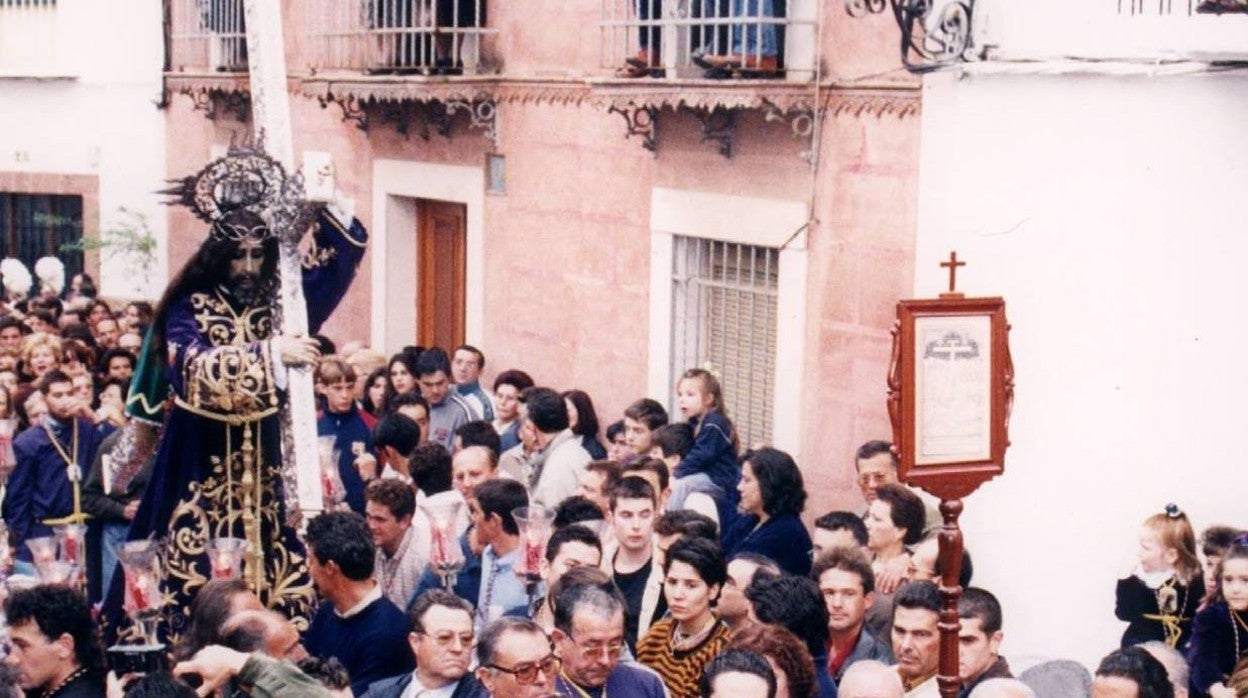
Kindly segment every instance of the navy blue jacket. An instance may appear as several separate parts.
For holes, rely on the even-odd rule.
[[[787,573],[804,577],[810,573],[812,544],[809,534],[798,517],[791,514],[783,514],[769,520],[754,531],[759,519],[752,515],[739,517],[726,532],[724,538],[725,558],[730,559],[740,552],[751,552],[763,555],[773,560]]]
[[[372,683],[360,698],[399,698],[412,682],[412,675],[410,672],[399,676]],[[471,671],[462,677],[452,694],[450,698],[488,698],[488,692]]]
[[[304,643],[309,653],[322,659],[336,657],[349,672],[353,694],[362,694],[373,682],[414,670],[414,658],[408,648],[409,625],[405,614],[383,595],[357,614],[345,619],[338,616],[331,603],[322,602],[304,636]]]
[[[43,523],[45,519],[65,517],[73,512],[73,486],[68,478],[67,463],[50,440],[44,423],[51,425],[58,442],[67,455],[73,453],[72,421],[61,423],[46,417],[45,422],[28,428],[15,438],[13,444],[16,463],[8,483],[3,509],[4,521],[15,535],[18,560],[31,560],[29,548],[24,544],[27,539],[53,535],[52,528]],[[87,420],[77,419],[78,431],[77,461],[84,481],[103,437]]]
[[[741,470],[739,460],[733,446],[733,424],[719,411],[711,411],[702,416],[701,421],[691,420],[696,435],[693,446],[677,465],[672,475],[677,478],[704,473],[722,490],[723,495],[735,505]]]

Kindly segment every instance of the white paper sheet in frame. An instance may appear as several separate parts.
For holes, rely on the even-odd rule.
[[[914,321],[916,466],[985,461],[991,458],[991,317],[987,315],[917,316]]]

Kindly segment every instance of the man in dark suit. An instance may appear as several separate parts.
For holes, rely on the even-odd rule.
[[[74,513],[74,479],[80,480],[89,469],[102,438],[89,421],[76,417],[79,407],[71,378],[59,370],[53,369],[44,374],[38,386],[48,406],[48,416],[24,431],[14,441],[16,466],[9,480],[3,511],[3,518],[14,535],[17,545],[16,553],[19,560],[30,561],[31,555],[25,543],[28,539],[54,535],[48,519],[62,519]]]
[[[398,698],[406,694],[444,698],[483,698],[486,694],[484,687],[468,670],[472,654],[474,635],[472,606],[455,594],[441,589],[434,589],[423,594],[416,599],[409,614],[411,630],[408,639],[417,667],[413,672],[375,682],[370,685],[361,698]]]

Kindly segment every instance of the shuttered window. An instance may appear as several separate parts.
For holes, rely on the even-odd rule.
[[[673,302],[672,353],[670,406],[674,418],[679,418],[675,406],[675,383],[680,374],[691,367],[709,367],[719,376],[729,416],[734,421],[743,449],[757,443],[772,443],[779,256],[777,249],[693,237],[675,236],[673,243]]]
[[[44,256],[60,257],[66,268],[66,282],[83,269],[83,254],[81,250],[61,252],[60,247],[66,243],[75,243],[81,241],[83,226],[83,200],[81,196],[70,195],[20,194],[0,192],[0,258],[16,257],[33,271],[35,261]]]

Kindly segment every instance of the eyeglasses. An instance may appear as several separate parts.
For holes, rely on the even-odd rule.
[[[451,648],[457,641],[461,647],[467,648],[471,647],[474,639],[474,634],[470,632],[457,634],[452,632],[433,634],[423,633],[417,633],[423,637],[429,638],[438,646],[444,648]]]
[[[513,668],[508,668],[492,664],[486,665],[487,667],[513,675],[518,683],[522,685],[532,685],[537,681],[539,673],[549,678],[559,673],[561,669],[561,659],[552,653],[540,661],[535,663],[519,665]]]
[[[883,473],[878,473],[868,472],[859,474],[857,481],[860,486],[875,485],[877,486],[891,482],[891,476]]]
[[[605,643],[582,644],[574,638],[569,635],[568,638],[572,644],[576,646],[580,652],[592,658],[592,657],[601,655],[604,659],[609,660],[619,657],[623,650],[624,644],[623,640],[621,639]]]

